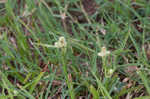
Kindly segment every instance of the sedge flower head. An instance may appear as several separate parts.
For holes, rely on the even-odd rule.
[[[109,72],[109,74],[113,74],[114,70],[112,69],[110,69]]]
[[[109,52],[111,51],[107,51],[106,48],[107,47],[102,47],[101,52],[98,53],[98,56],[104,57],[105,56],[111,53]]]
[[[62,48],[67,46],[67,43],[65,38],[64,37],[60,37],[58,41],[56,42],[55,42],[54,46],[58,48]]]
[[[114,69],[109,69],[107,73],[107,77],[111,77],[113,75],[114,71]]]
[[[66,19],[66,13],[62,13],[61,16],[62,21],[63,20]]]

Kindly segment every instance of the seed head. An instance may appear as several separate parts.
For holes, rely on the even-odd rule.
[[[58,48],[66,47],[67,45],[66,39],[64,37],[60,37],[58,41],[56,42],[55,42],[54,46]]]
[[[98,56],[104,57],[105,56],[111,53],[109,52],[111,51],[107,51],[106,48],[107,47],[102,47],[101,52],[98,53]]]

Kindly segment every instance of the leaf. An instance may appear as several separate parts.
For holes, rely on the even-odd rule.
[[[90,92],[92,93],[93,97],[93,99],[99,99],[99,94],[96,89],[95,89],[93,85],[90,85]]]
[[[82,0],[82,3],[86,12],[89,14],[87,15],[93,15],[96,11],[97,6],[95,0]]]

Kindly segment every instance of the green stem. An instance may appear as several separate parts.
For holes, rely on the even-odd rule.
[[[65,60],[65,51],[66,53],[65,49],[62,49],[62,54],[61,59],[62,57],[61,61],[62,59],[63,70],[65,77],[66,82],[69,90],[69,92],[71,99],[75,99],[75,96],[73,88],[72,82],[69,81],[68,77],[67,68]]]

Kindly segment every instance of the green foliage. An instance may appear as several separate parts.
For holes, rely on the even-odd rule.
[[[77,99],[85,96],[88,99],[117,99],[129,97],[133,99],[149,99],[150,91],[149,73],[150,67],[149,58],[150,60],[150,23],[150,1],[142,0],[95,0],[96,4],[93,6],[87,3],[93,0],[91,0],[68,0],[7,0],[7,2],[0,3],[0,99],[37,99],[61,98],[64,99]],[[64,37],[68,46],[58,48],[56,45],[60,37]],[[106,55],[98,55],[99,52],[106,52],[111,52]],[[91,10],[94,14],[89,14]],[[102,48],[106,48],[107,49],[102,51]],[[84,4],[88,4],[85,8]]]

